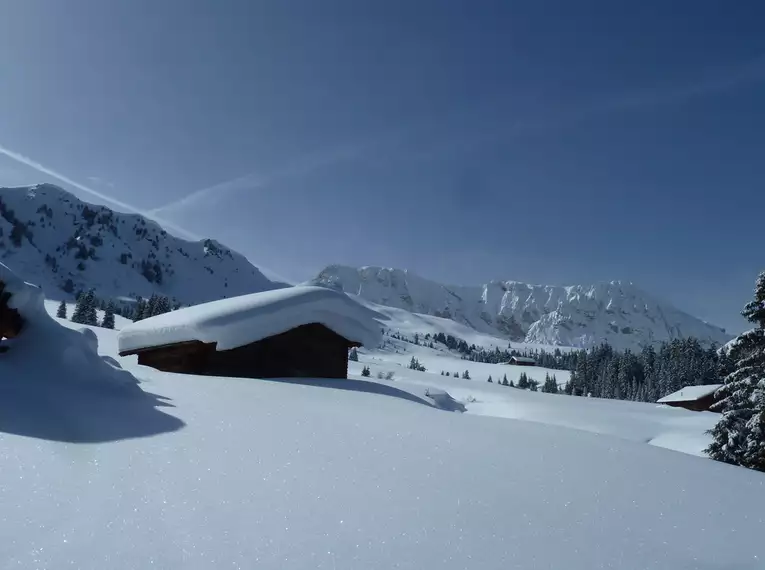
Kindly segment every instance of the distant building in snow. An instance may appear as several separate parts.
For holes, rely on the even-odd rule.
[[[347,378],[348,350],[352,347],[377,346],[381,338],[381,329],[377,320],[385,317],[361,305],[343,293],[317,287],[292,287],[231,298],[186,308],[149,318],[125,327],[119,334],[120,356],[137,354],[139,363],[169,372],[203,375],[260,378],[291,377]]]
[[[517,356],[513,356],[506,364],[521,366],[536,366],[536,360],[532,358],[526,357]]]
[[[715,394],[722,384],[712,384],[710,385],[687,386],[658,400],[657,403],[659,403],[674,407],[681,407],[693,411],[710,411],[711,406],[717,401]]]

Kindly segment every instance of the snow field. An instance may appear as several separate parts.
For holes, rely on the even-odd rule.
[[[118,360],[141,381],[142,393],[109,394],[72,387],[54,362],[48,368],[51,382],[39,383],[21,399],[12,387],[25,386],[26,377],[0,373],[3,391],[0,401],[0,568],[159,568],[370,569],[420,569],[650,570],[762,569],[763,563],[762,530],[765,526],[765,479],[761,474],[644,444],[648,436],[680,433],[705,415],[653,405],[532,393],[489,384],[482,378],[469,381],[406,369],[390,354],[359,351],[360,363],[351,363],[351,380],[344,386],[308,379],[282,381],[174,375],[135,365],[134,358]],[[439,388],[466,402],[466,413],[448,413],[435,408]],[[397,368],[392,381],[357,381],[364,363],[375,371]],[[117,332],[91,326],[102,354],[116,347]],[[449,367],[462,371],[469,363],[452,358]],[[64,330],[87,342],[87,336]]]

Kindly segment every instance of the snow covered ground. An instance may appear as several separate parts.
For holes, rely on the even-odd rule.
[[[487,376],[513,367],[470,363],[420,347],[396,354],[395,347],[387,352],[361,352],[348,381],[262,380],[171,375],[136,366],[134,356],[118,360],[142,381],[143,396],[75,389],[63,378],[44,386],[27,386],[24,378],[2,377],[0,404],[0,568],[133,568],[416,569],[591,569],[758,570],[764,567],[765,479],[761,474],[645,444],[672,440],[693,453],[692,434],[701,440],[712,416],[667,407],[532,393],[486,383]],[[93,327],[99,340],[99,352],[116,358],[116,332]],[[360,379],[364,363],[373,371],[394,371],[391,381]],[[469,370],[473,381],[441,376],[440,369]],[[442,411],[448,402],[439,388],[449,393],[466,413]],[[404,368],[413,354],[426,365],[427,373]],[[535,376],[543,370],[523,369]]]
[[[697,413],[662,405],[591,398],[580,398],[563,395],[552,395],[506,387],[496,383],[505,376],[517,384],[521,372],[542,383],[547,373],[555,376],[560,386],[570,378],[567,371],[497,364],[479,363],[461,360],[449,354],[404,342],[393,341],[393,346],[385,351],[358,350],[359,362],[349,363],[349,376],[360,379],[363,366],[369,366],[372,378],[393,373],[393,381],[388,384],[422,396],[429,388],[441,389],[465,406],[468,414],[527,420],[572,428],[654,445],[701,456],[703,449],[712,441],[704,432],[714,426],[719,416],[711,412]],[[426,372],[415,371],[408,368],[412,355],[427,368]],[[440,375],[441,369],[451,373],[468,371],[471,380]],[[494,380],[488,384],[489,375]]]

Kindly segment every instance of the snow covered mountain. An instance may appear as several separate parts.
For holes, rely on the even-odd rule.
[[[468,326],[477,331],[528,343],[568,346],[587,347],[606,341],[618,349],[636,349],[644,345],[677,338],[693,336],[706,343],[724,343],[731,338],[725,331],[655,299],[630,283],[615,281],[590,285],[558,286],[533,285],[512,281],[494,281],[478,286],[448,286],[422,278],[406,270],[375,267],[356,268],[332,264],[319,273],[310,283],[337,289],[377,304],[450,319]]]
[[[269,280],[243,256],[212,240],[191,242],[170,235],[157,224],[139,215],[114,212],[106,207],[85,203],[59,187],[48,184],[26,187],[0,188],[0,259],[25,279],[42,286],[49,298],[65,297],[81,289],[95,288],[97,295],[107,298],[149,296],[154,292],[172,297],[185,304],[190,304],[277,288],[283,285]]]

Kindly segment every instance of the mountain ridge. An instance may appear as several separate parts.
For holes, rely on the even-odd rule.
[[[139,214],[116,212],[105,206],[88,203],[56,185],[45,183],[31,186],[0,187],[0,258],[26,279],[45,288],[47,297],[70,298],[78,291],[93,288],[98,296],[109,298],[148,296],[154,293],[166,295],[186,305],[286,286],[266,277],[242,255],[213,239],[194,241],[184,240],[169,233],[156,222]]]
[[[637,349],[645,345],[693,335],[706,344],[722,344],[731,338],[722,328],[712,325],[657,299],[631,282],[616,280],[585,285],[560,286],[529,284],[512,280],[493,280],[478,286],[453,286],[426,279],[409,270],[368,266],[356,268],[342,265],[329,265],[308,283],[339,289],[374,303],[454,320],[479,332],[495,334],[512,341],[566,346],[589,347],[604,341],[619,349]]]

